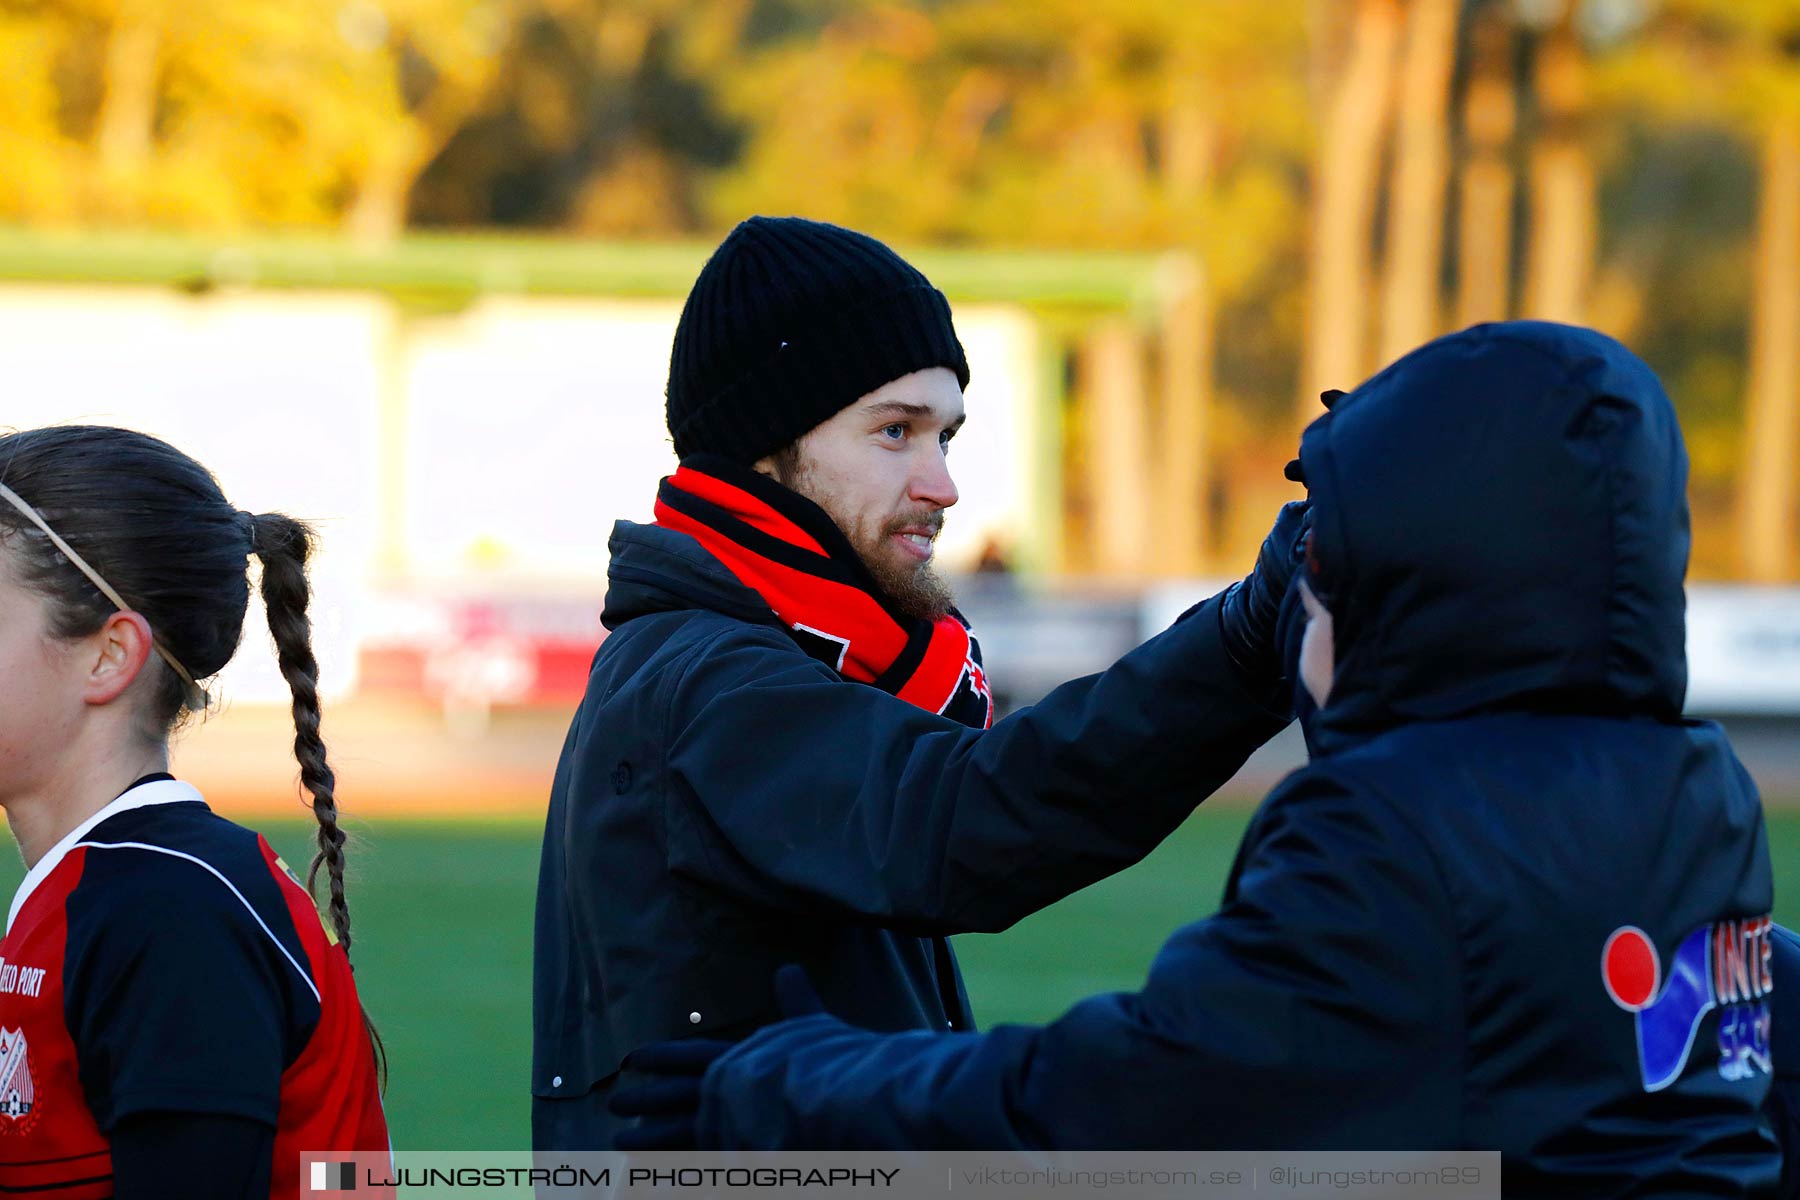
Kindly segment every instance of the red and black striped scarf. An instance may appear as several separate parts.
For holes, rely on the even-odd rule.
[[[905,615],[881,590],[841,530],[820,507],[764,475],[715,455],[692,456],[661,483],[655,510],[656,525],[692,536],[743,583],[761,596],[803,650],[849,679],[869,684],[917,706],[979,729],[993,724],[993,704],[978,648],[965,621],[954,611],[934,622]]]

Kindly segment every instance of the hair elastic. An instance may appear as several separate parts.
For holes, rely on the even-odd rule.
[[[70,545],[51,528],[33,506],[4,484],[0,482],[0,499],[4,499],[35,525],[68,560],[121,612],[135,611]],[[197,700],[204,704],[205,694],[188,671],[153,633],[151,646],[186,685],[190,701]]]

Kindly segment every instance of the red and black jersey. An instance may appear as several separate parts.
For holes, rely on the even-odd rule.
[[[99,1200],[113,1194],[108,1132],[122,1119],[141,1113],[188,1113],[248,1118],[275,1129],[272,1197],[298,1197],[301,1151],[389,1149],[373,1054],[346,955],[323,925],[310,896],[262,837],[212,813],[192,786],[158,776],[129,790],[62,840],[32,868],[13,902],[0,954],[0,1194],[65,1200]]]

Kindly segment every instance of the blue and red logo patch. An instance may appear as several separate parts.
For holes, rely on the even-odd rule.
[[[1646,1091],[1659,1091],[1675,1081],[1688,1063],[1703,1017],[1718,1008],[1719,1075],[1733,1081],[1771,1072],[1769,996],[1773,992],[1771,920],[1766,916],[1715,922],[1694,930],[1678,945],[1665,980],[1657,950],[1648,935],[1635,926],[1621,926],[1608,937],[1602,949],[1602,981],[1610,998],[1621,1008],[1634,1014],[1642,1082]]]

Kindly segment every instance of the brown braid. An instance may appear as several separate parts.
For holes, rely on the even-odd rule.
[[[310,591],[305,568],[314,544],[310,527],[283,514],[266,513],[251,517],[251,548],[262,563],[261,589],[281,671],[290,688],[295,729],[295,753],[318,827],[318,848],[306,877],[307,890],[316,894],[316,879],[322,867],[327,872],[329,895],[328,916],[347,957],[352,944],[344,878],[346,835],[338,825],[334,774],[327,761],[325,745],[320,735],[320,708],[317,689],[318,665],[311,646]],[[365,1010],[363,1016],[377,1056],[384,1090],[388,1073],[385,1048]]]

